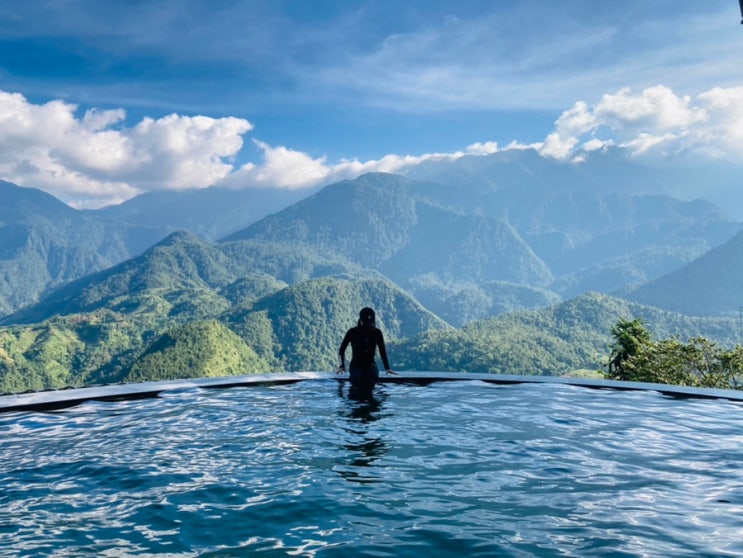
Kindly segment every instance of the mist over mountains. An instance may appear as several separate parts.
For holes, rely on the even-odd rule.
[[[433,161],[412,168],[404,175],[368,174],[311,192],[272,190],[204,190],[141,195],[121,205],[80,212],[37,190],[0,183],[0,347],[0,375],[5,389],[176,377],[274,369],[326,369],[334,366],[338,340],[360,306],[375,305],[389,339],[408,354],[401,362],[456,370],[463,363],[499,371],[551,373],[597,364],[608,335],[607,321],[633,308],[646,308],[658,332],[674,322],[677,334],[704,330],[723,343],[736,339],[731,310],[741,305],[741,223],[708,200],[675,198],[671,192],[691,189],[692,173],[675,183],[676,175],[640,165],[617,150],[589,154],[582,164],[561,163],[528,150],[512,150],[485,156]],[[528,312],[537,312],[531,322],[544,324],[545,343],[560,353],[529,360],[523,335],[534,337],[534,325],[524,325]],[[573,326],[580,339],[568,342],[554,316],[580,299],[585,323]],[[463,354],[497,342],[512,349],[486,352],[492,362],[476,364]],[[463,346],[457,353],[431,360],[432,340]],[[633,307],[588,292],[613,294],[644,305]],[[686,319],[663,311],[698,316]],[[199,363],[180,371],[183,362]]]

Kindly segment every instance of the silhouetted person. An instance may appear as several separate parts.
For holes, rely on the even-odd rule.
[[[351,386],[357,390],[370,393],[379,378],[379,370],[375,359],[377,347],[387,374],[395,374],[391,369],[386,352],[383,335],[380,329],[376,327],[374,310],[368,307],[361,310],[357,326],[348,330],[340,346],[339,354],[341,363],[336,373],[340,374],[346,372],[345,361],[345,351],[350,343],[352,348],[352,357],[349,368]]]

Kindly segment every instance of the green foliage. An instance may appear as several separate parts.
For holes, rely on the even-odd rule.
[[[351,281],[325,278],[300,283],[263,298],[249,308],[226,314],[223,319],[263,356],[270,342],[272,356],[266,356],[270,362],[276,362],[281,369],[293,371],[304,370],[333,370],[338,364],[337,351],[346,329],[355,325],[359,310],[366,305],[377,309],[378,323],[388,340],[415,335],[430,329],[447,328],[446,324],[418,304],[412,297],[386,281],[372,280]]]
[[[611,347],[612,351],[608,362],[608,373],[611,378],[622,380],[629,380],[633,372],[632,368],[633,360],[649,348],[652,341],[652,336],[650,332],[644,325],[641,320],[637,318],[632,320],[620,319],[611,329],[611,333],[615,340]]]
[[[36,325],[0,328],[0,390],[5,392],[121,381],[134,381],[286,370],[331,369],[337,364],[337,349],[347,328],[354,325],[358,310],[367,304],[377,308],[387,339],[415,335],[430,328],[446,328],[446,324],[424,309],[411,297],[389,282],[376,280],[351,281],[328,278],[308,281],[273,292],[273,288],[280,284],[259,275],[252,288],[250,281],[233,283],[221,292],[240,293],[241,305],[230,307],[217,291],[206,288],[144,290],[130,297],[114,297],[107,301],[107,307],[91,312],[53,318]],[[271,293],[251,302],[252,294],[262,290]]]
[[[270,369],[268,363],[262,359],[235,334],[222,324],[213,320],[201,322],[192,322],[174,329],[158,337],[129,369],[124,376],[124,381],[163,380],[204,377],[215,377],[268,372]]]
[[[276,292],[288,286],[285,282],[278,280],[272,276],[262,272],[256,272],[240,278],[226,286],[218,290],[219,294],[230,302],[233,306],[248,306],[263,297]]]
[[[587,294],[543,310],[516,312],[469,324],[458,330],[431,331],[410,339],[401,340],[393,345],[399,369],[443,371],[459,371],[514,374],[555,375],[569,374],[578,369],[600,369],[605,367],[607,350],[611,343],[610,329],[619,320],[632,315],[639,315],[655,334],[683,332],[693,335],[705,335],[724,343],[730,343],[735,337],[735,321],[728,319],[691,318],[629,303],[623,300],[597,294]]]
[[[737,345],[733,350],[725,350],[709,339],[700,336],[694,337],[685,344],[674,338],[655,341],[639,319],[618,321],[612,328],[612,334],[615,340],[607,369],[606,377],[619,380],[726,389],[732,388],[739,389],[743,388],[743,347]]]
[[[521,310],[542,308],[558,303],[561,298],[554,293],[545,290],[503,281],[491,281],[479,284],[472,281],[458,281],[450,282],[444,281],[433,273],[412,277],[407,284],[413,295],[427,308],[454,326],[460,327],[470,322]]]

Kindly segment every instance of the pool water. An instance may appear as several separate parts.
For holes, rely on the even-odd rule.
[[[188,389],[166,392],[160,398],[125,402],[91,402],[56,413],[7,413],[0,416],[0,556],[417,556],[743,556],[743,406],[736,402],[669,398],[652,391],[624,392],[549,384],[493,385],[475,381],[379,385],[371,401],[350,399],[346,383],[320,379],[287,385],[223,389]]]

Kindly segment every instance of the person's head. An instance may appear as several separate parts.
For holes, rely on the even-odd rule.
[[[359,317],[359,325],[375,326],[375,313],[373,309],[368,307],[364,307],[360,312]]]

